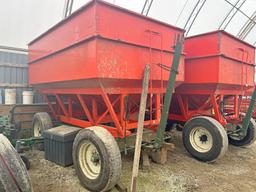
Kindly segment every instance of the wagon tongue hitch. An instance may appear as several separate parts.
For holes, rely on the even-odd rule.
[[[182,53],[183,43],[184,39],[183,35],[182,37],[178,35],[174,49],[174,56],[171,67],[168,82],[164,99],[163,110],[162,110],[160,122],[156,133],[156,137],[154,141],[148,145],[144,146],[143,153],[143,167],[147,168],[149,167],[149,163],[148,156],[150,156],[153,160],[153,161],[157,163],[162,164],[166,163],[167,159],[167,154],[168,150],[172,150],[175,146],[171,143],[168,143],[164,142],[165,136],[165,130],[167,122],[172,95],[174,90],[174,85],[178,71],[179,64]]]
[[[179,65],[180,59],[181,58],[183,45],[184,37],[178,36],[177,39],[176,44],[174,48],[174,56],[169,76],[168,83],[164,99],[163,110],[162,110],[160,122],[157,130],[157,134],[156,138],[154,142],[154,148],[155,148],[159,149],[163,147],[164,141],[164,134],[167,122],[169,111],[171,101],[172,97],[172,94],[174,90],[174,86]]]
[[[254,110],[256,98],[256,88],[254,88],[253,94],[252,94],[249,106],[246,114],[244,119],[243,120],[241,131],[241,135],[244,136],[246,136],[249,124]]]

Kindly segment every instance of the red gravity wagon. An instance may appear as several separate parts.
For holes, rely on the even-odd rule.
[[[163,98],[170,72],[164,68],[171,68],[174,52],[175,38],[184,34],[183,30],[138,14],[102,1],[93,0],[34,40],[29,45],[29,83],[43,94],[55,119],[65,124],[85,128],[77,134],[73,146],[73,160],[77,174],[84,187],[92,191],[106,191],[113,187],[119,179],[121,171],[121,156],[116,140],[128,137],[137,128],[140,100],[144,70],[146,65],[150,64],[150,71],[149,90],[144,127],[156,131],[160,121]],[[45,128],[49,128],[52,124],[49,115],[41,113],[35,116],[38,122],[34,128],[34,135],[39,136]],[[176,87],[184,81],[184,56],[182,55],[175,84]]]
[[[184,50],[186,55],[185,64],[185,82],[175,90],[175,96],[172,102],[169,117],[170,122],[183,124],[183,143],[188,152],[197,159],[205,161],[214,161],[225,154],[228,146],[228,142],[237,146],[245,146],[250,144],[256,139],[256,125],[253,119],[249,115],[247,127],[243,126],[246,118],[244,113],[247,109],[241,107],[248,90],[254,89],[255,61],[255,48],[248,44],[223,31],[217,31],[186,38],[184,44]]]

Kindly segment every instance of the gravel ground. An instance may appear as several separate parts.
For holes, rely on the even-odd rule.
[[[250,192],[256,192],[256,143],[246,148],[238,148],[230,146],[226,155],[220,160],[213,164],[209,164],[197,161],[188,154],[183,147],[180,133],[175,133],[174,142],[176,146],[175,150],[168,153],[168,162],[164,165],[160,165],[152,163],[149,171],[141,170],[138,179],[138,192],[214,192],[227,192],[231,191]],[[65,168],[62,167],[43,159],[43,152],[35,151],[28,152],[28,154],[31,159],[31,168],[29,172],[35,192],[85,192],[86,190],[81,187],[75,173],[73,166]],[[132,154],[127,156],[123,157],[123,169],[121,182],[128,187],[130,183],[132,164]],[[113,192],[117,190],[112,190]]]

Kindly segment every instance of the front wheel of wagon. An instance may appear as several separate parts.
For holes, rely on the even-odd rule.
[[[51,118],[49,114],[45,112],[39,112],[34,115],[32,125],[33,123],[33,136],[36,137],[41,137],[43,131],[44,131],[53,127],[53,124]]]
[[[51,118],[49,114],[45,112],[39,112],[34,115],[32,123],[33,127],[33,136],[37,138],[37,137],[41,137],[43,132],[44,131],[53,127],[53,124]],[[35,148],[42,151],[44,150],[44,144],[42,143],[38,143],[34,145]]]
[[[114,187],[120,179],[121,173],[121,156],[119,148],[117,143],[112,135],[104,128],[95,126],[81,130],[77,135],[73,144],[73,160],[75,169],[79,179],[82,185],[88,190],[97,192],[102,191],[107,191]]]
[[[231,133],[228,135],[229,143],[235,146],[242,147],[248,146],[255,142],[256,136],[256,123],[254,119],[251,119],[247,130],[246,135],[241,135],[239,131],[234,133]],[[241,125],[237,125],[238,130],[243,126]]]
[[[183,130],[183,143],[187,151],[194,157],[199,160],[207,162],[214,162],[223,156],[227,150],[228,146],[228,139],[227,134],[223,126],[219,122],[214,119],[210,117],[203,116],[199,116],[193,118],[186,123]]]

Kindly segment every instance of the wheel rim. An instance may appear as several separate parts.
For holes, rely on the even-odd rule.
[[[196,127],[191,131],[190,136],[190,142],[193,148],[196,150],[201,153],[205,153],[211,150],[211,149],[213,145],[213,140],[212,136],[208,130],[202,127]]]
[[[34,124],[34,137],[40,137],[41,135],[41,130],[39,121],[36,121]]]
[[[88,178],[93,180],[97,178],[99,176],[101,168],[101,161],[98,150],[96,148],[91,142],[87,143],[83,143],[80,148],[79,151],[79,163],[82,171],[84,175]]]

